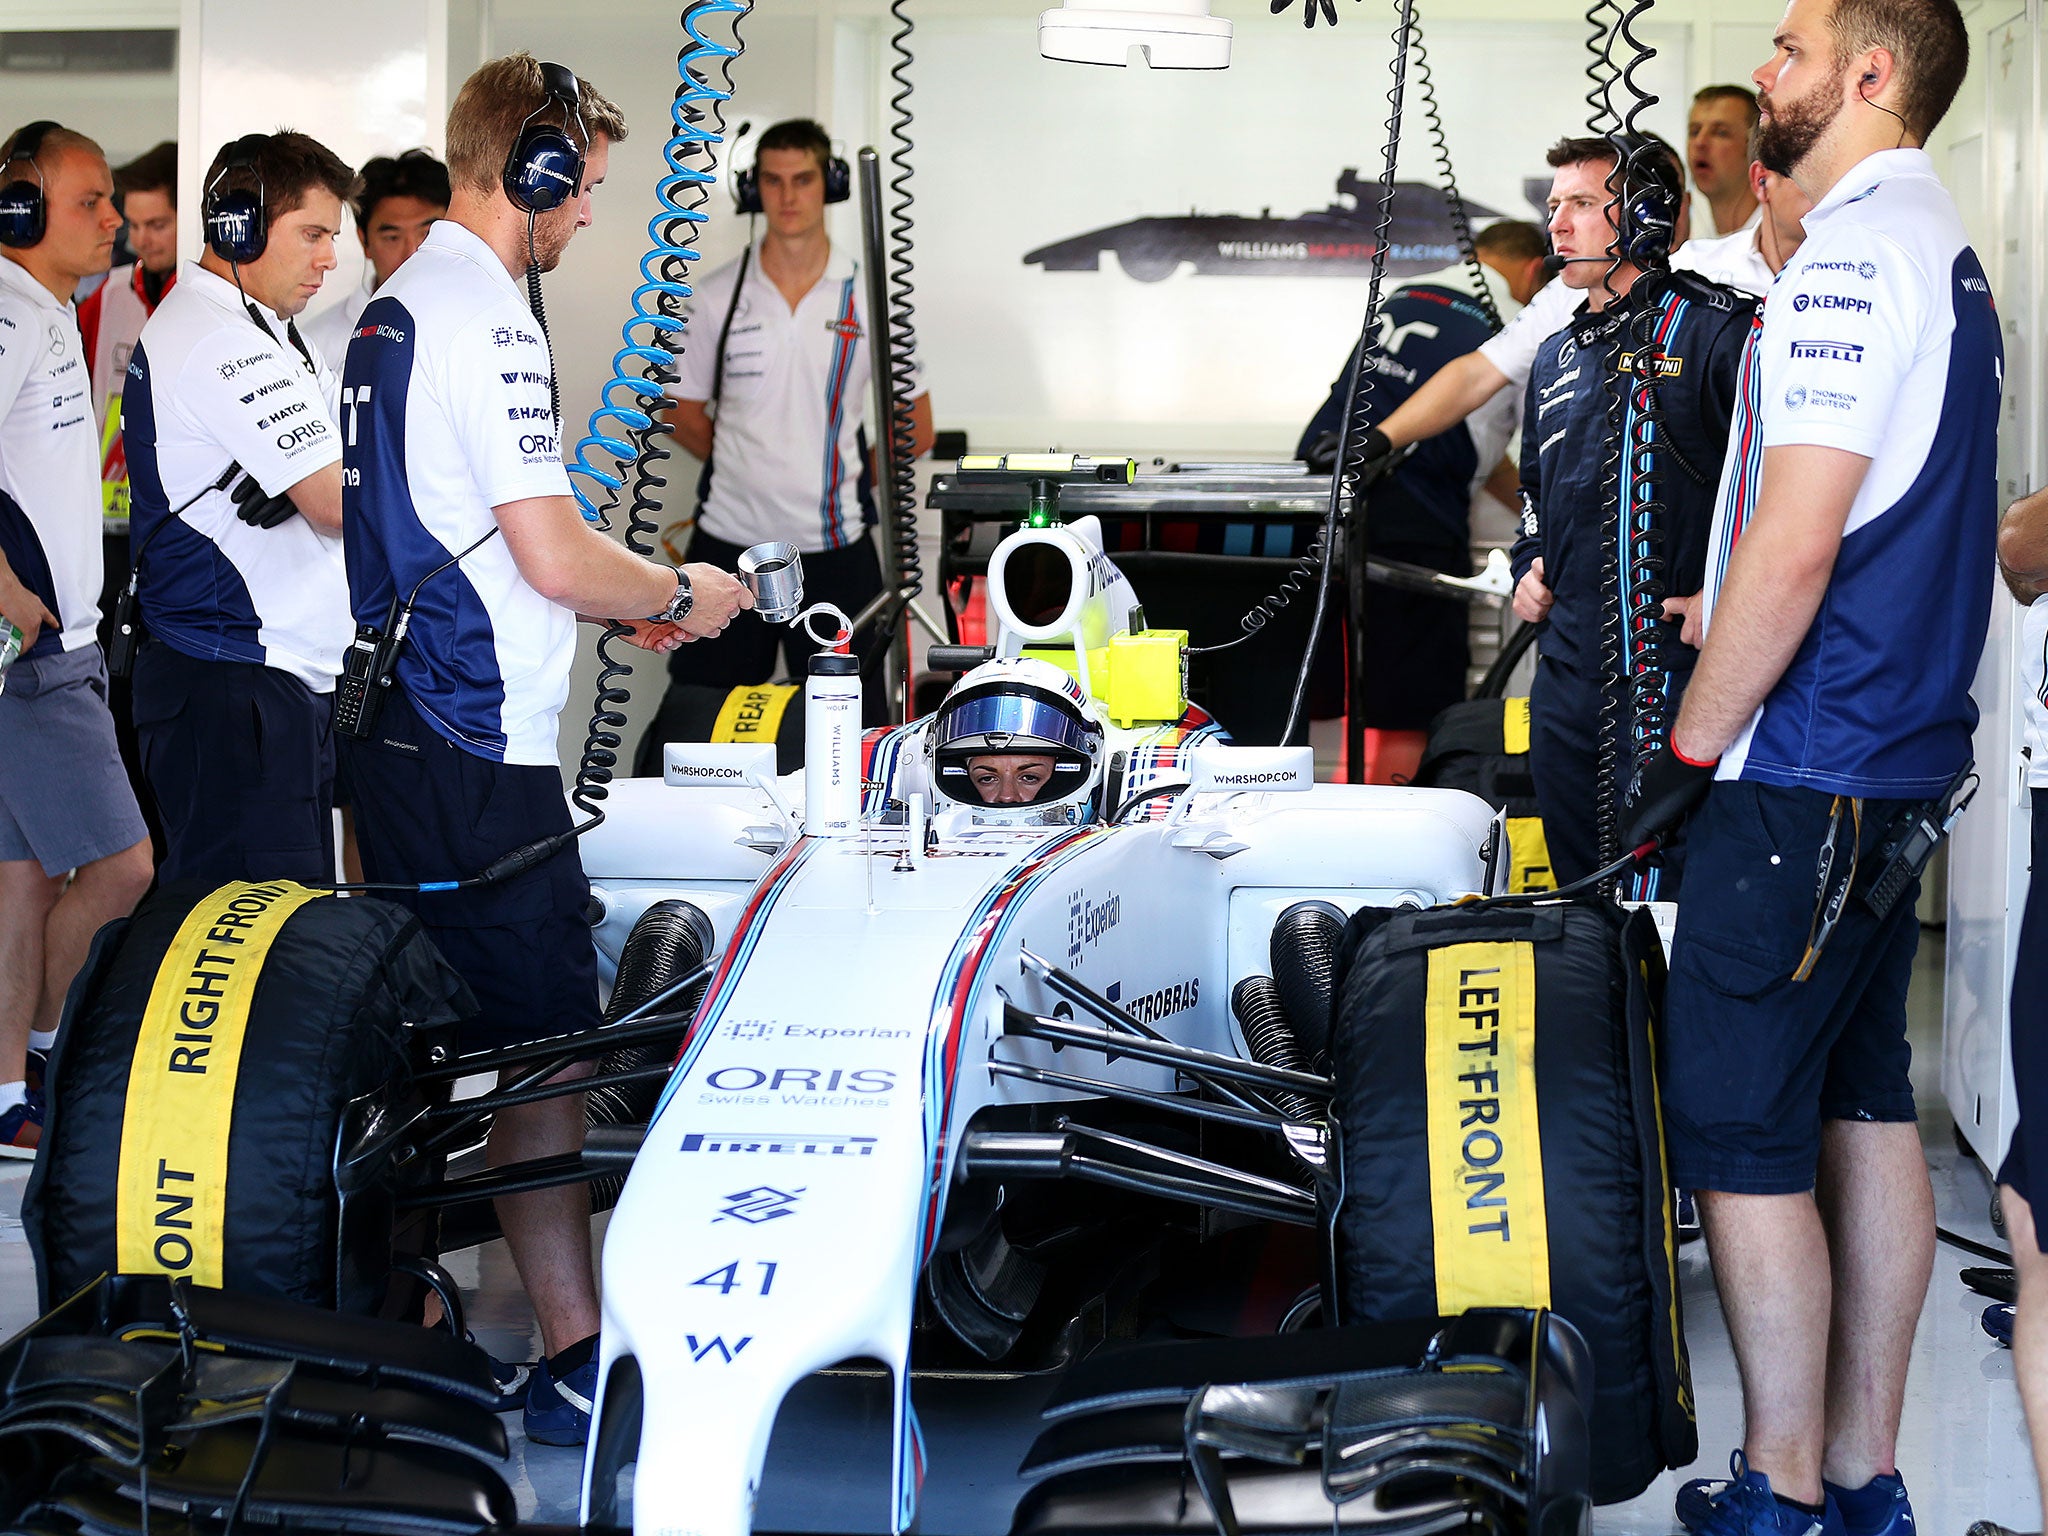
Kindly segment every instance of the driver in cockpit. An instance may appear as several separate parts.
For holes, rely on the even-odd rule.
[[[1006,658],[983,663],[965,674],[944,699],[927,733],[926,750],[931,779],[941,796],[965,804],[986,807],[1033,807],[1033,821],[1063,806],[1073,820],[1088,820],[1102,771],[1104,720],[1102,711],[1064,670],[1038,658]]]

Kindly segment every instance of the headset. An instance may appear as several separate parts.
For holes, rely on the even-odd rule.
[[[0,247],[25,248],[35,246],[44,236],[47,220],[46,186],[42,172],[34,159],[47,132],[60,126],[51,120],[38,120],[23,127],[15,134],[13,150],[0,165],[0,171],[18,162],[27,164],[34,173],[34,180],[15,179],[0,187]]]
[[[1620,157],[1621,174],[1619,248],[1622,259],[1640,267],[1669,260],[1684,194],[1671,150],[1659,137],[1620,132],[1609,137]]]
[[[203,202],[203,226],[206,243],[216,256],[233,266],[255,263],[267,247],[267,191],[257,163],[257,156],[268,140],[267,134],[248,134],[230,144],[226,162],[206,187]],[[240,169],[255,181],[255,190],[223,185]]]
[[[545,213],[580,195],[589,136],[581,114],[579,82],[574,72],[562,65],[544,62],[539,65],[545,98],[525,119],[509,153],[501,175],[502,188],[514,206],[530,215]],[[560,126],[535,121],[555,104],[562,108],[565,120]],[[573,121],[577,140],[571,140],[568,130]]]
[[[825,201],[828,205],[849,201],[852,194],[852,172],[849,163],[840,155],[828,153],[825,166]],[[761,215],[764,211],[758,180],[758,153],[757,149],[756,168],[737,170],[734,180],[735,211],[748,215]]]

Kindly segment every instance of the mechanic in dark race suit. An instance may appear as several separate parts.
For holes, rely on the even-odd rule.
[[[1642,157],[1645,185],[1621,188],[1631,213],[1617,246],[1617,204],[1607,185],[1617,154],[1609,139],[1573,137],[1552,148],[1551,232],[1566,283],[1588,291],[1587,304],[1539,349],[1524,401],[1522,455],[1523,532],[1511,552],[1518,615],[1531,622],[1547,619],[1530,696],[1530,764],[1555,875],[1561,885],[1591,874],[1598,865],[1598,763],[1602,708],[1603,586],[1614,579],[1628,607],[1628,572],[1616,572],[1615,526],[1624,485],[1635,500],[1650,491],[1662,504],[1666,592],[1679,612],[1702,586],[1708,530],[1743,348],[1756,309],[1753,299],[1695,275],[1613,262],[1617,248],[1653,262],[1658,211],[1679,197],[1676,173],[1664,182],[1662,157]],[[1653,421],[1645,428],[1636,421],[1642,391],[1629,384],[1619,425],[1622,441],[1646,429],[1658,448],[1647,467],[1654,483],[1637,478],[1638,463],[1624,454],[1618,481],[1607,481],[1616,444],[1610,403],[1622,390],[1615,372],[1651,379]],[[1698,654],[1681,643],[1677,619],[1659,620],[1670,719]],[[1632,883],[1639,900],[1675,897],[1683,849],[1672,848]],[[1618,694],[1617,814],[1622,814],[1635,765],[1627,685]]]

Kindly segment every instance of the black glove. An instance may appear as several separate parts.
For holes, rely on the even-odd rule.
[[[288,495],[268,496],[256,479],[245,472],[229,493],[235,504],[237,517],[246,524],[263,529],[273,528],[296,514],[298,510]]]
[[[1305,0],[1304,26],[1309,28],[1313,27],[1319,11],[1329,25],[1335,26],[1337,18],[1334,0]],[[1292,4],[1294,0],[1270,0],[1271,14],[1280,14]]]
[[[1359,474],[1360,487],[1370,486],[1386,473],[1395,451],[1394,445],[1378,427],[1368,427],[1363,436]],[[1336,430],[1329,430],[1319,434],[1309,445],[1305,462],[1312,473],[1327,474],[1335,472],[1340,433]]]
[[[1636,805],[1623,842],[1625,849],[1634,850],[1653,840],[1666,840],[1705,797],[1715,777],[1717,763],[1696,764],[1681,758],[1668,741],[1642,770]]]

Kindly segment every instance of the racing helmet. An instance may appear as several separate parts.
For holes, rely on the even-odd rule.
[[[1104,714],[1068,673],[1047,661],[1027,658],[1003,658],[983,663],[964,674],[944,698],[926,733],[925,753],[936,795],[983,810],[1029,807],[1035,821],[1052,806],[1084,807],[1102,778]]]

